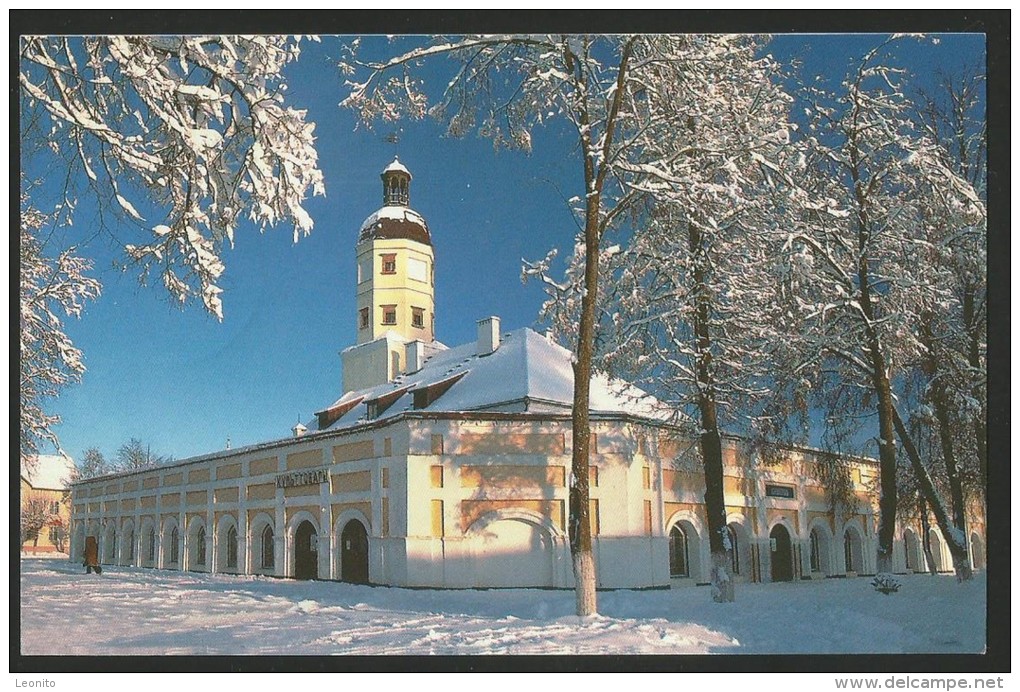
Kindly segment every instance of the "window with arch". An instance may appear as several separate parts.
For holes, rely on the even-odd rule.
[[[676,524],[670,531],[669,539],[670,559],[670,577],[690,577],[690,571],[688,549],[688,538],[683,528]]]
[[[907,570],[916,570],[917,566],[915,565],[914,544],[911,538],[913,534],[909,531],[905,531],[903,537],[903,542],[905,550],[905,565]]]
[[[127,558],[129,561],[133,561],[135,557],[135,543],[132,529],[127,534],[125,539],[127,543]]]
[[[726,529],[730,545],[731,555],[731,572],[735,575],[739,575],[740,571],[739,546],[734,528],[729,524]]]
[[[153,527],[150,527],[147,538],[147,560],[151,562],[155,562],[156,550],[156,533]]]
[[[817,529],[813,529],[810,534],[810,572],[821,572],[821,562],[820,543],[817,531]]]
[[[179,560],[179,533],[178,529],[175,525],[172,529],[170,536],[170,553],[168,562],[171,564],[177,564]]]
[[[204,526],[200,526],[196,535],[196,539],[195,562],[196,566],[204,566],[206,563],[206,532]]]
[[[846,571],[851,572],[856,571],[857,565],[854,564],[853,557],[853,548],[852,539],[850,531],[846,531],[844,534],[844,548]]]
[[[236,569],[238,564],[238,552],[237,531],[236,527],[232,526],[227,530],[226,543],[226,548],[227,552],[226,559],[226,567]]]
[[[262,530],[261,543],[261,564],[263,568],[269,569],[275,567],[274,548],[274,532],[272,526],[268,525]]]

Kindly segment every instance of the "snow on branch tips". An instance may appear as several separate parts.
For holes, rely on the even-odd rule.
[[[70,185],[115,203],[111,209],[135,229],[153,218],[148,236],[125,247],[128,255],[145,273],[158,266],[165,286],[178,301],[197,296],[212,314],[223,317],[217,281],[224,268],[219,254],[224,243],[231,244],[240,220],[247,219],[262,229],[284,223],[293,224],[295,240],[312,230],[313,222],[303,203],[308,195],[324,194],[323,175],[318,166],[313,124],[307,121],[307,112],[286,105],[283,68],[299,56],[298,40],[277,36],[114,36],[77,38],[23,37],[19,75],[23,107],[29,111],[22,141],[48,141],[50,152],[63,160],[71,170]]]
[[[100,283],[85,274],[92,268],[90,262],[76,255],[73,248],[60,253],[56,258],[45,257],[37,235],[48,219],[34,208],[23,206],[20,227],[20,400],[21,458],[31,457],[37,453],[40,443],[47,442],[60,449],[52,428],[60,418],[45,413],[43,405],[45,399],[55,397],[64,386],[79,379],[85,369],[81,351],[75,347],[64,331],[63,317],[80,317],[86,301],[96,298],[100,291]]]

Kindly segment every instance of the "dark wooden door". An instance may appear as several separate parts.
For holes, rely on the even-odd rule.
[[[298,527],[295,533],[295,579],[318,579],[318,541],[316,532],[312,524],[304,520]]]
[[[351,520],[344,526],[341,536],[341,581],[353,583],[368,583],[368,538],[366,530],[358,520]]]
[[[776,525],[770,533],[771,549],[771,576],[773,582],[786,581],[791,581],[793,577],[792,552],[792,547],[789,533],[783,525]]]

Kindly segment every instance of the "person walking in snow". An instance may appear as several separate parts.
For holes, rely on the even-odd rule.
[[[99,554],[97,541],[95,536],[86,536],[83,565],[86,569],[86,574],[91,574],[94,569],[97,574],[102,574],[102,568],[99,562]]]

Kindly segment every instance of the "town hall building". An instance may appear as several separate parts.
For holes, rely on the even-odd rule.
[[[72,489],[72,560],[81,560],[86,536],[96,536],[103,564],[420,587],[574,587],[566,526],[571,467],[572,353],[528,327],[504,332],[497,316],[480,319],[475,341],[450,348],[435,339],[434,258],[431,232],[423,216],[410,207],[411,172],[396,159],[382,172],[383,206],[362,224],[355,243],[357,343],[342,351],[342,395],[284,438],[178,461],[168,465],[77,482]],[[590,515],[599,588],[662,587],[708,583],[710,566],[702,473],[694,459],[695,441],[680,434],[654,397],[626,383],[598,375],[591,386]],[[774,581],[874,573],[876,546],[876,462],[860,458],[851,469],[859,507],[849,516],[834,516],[817,468],[819,451],[787,448],[780,462],[765,463],[738,437],[724,439],[725,500],[736,576],[743,581]],[[924,570],[919,526],[898,526],[894,565],[899,572]],[[975,516],[969,527],[975,567],[982,567],[983,518]],[[930,535],[939,568],[950,571],[949,553],[935,528]]]

